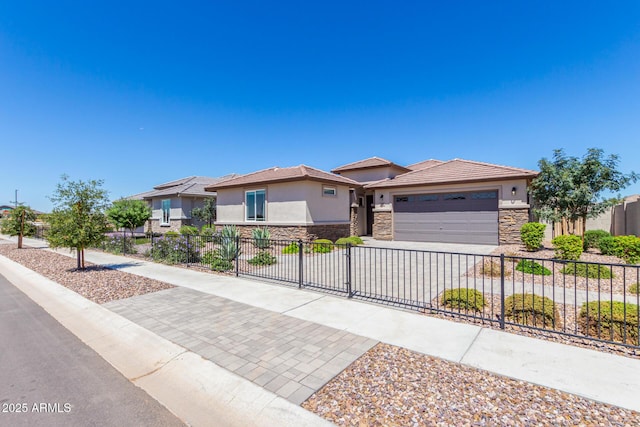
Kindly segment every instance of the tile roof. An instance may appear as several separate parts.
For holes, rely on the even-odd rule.
[[[238,187],[249,185],[258,184],[282,182],[308,180],[347,185],[360,188],[361,184],[353,180],[308,166],[304,165],[299,166],[282,168],[278,167],[274,167],[240,176],[205,187],[206,191],[214,191],[218,189]]]
[[[399,168],[408,171],[409,169],[382,158],[376,157],[373,157],[366,159],[347,164],[336,168],[330,172],[337,173],[347,171],[379,167],[384,167],[386,166]]]
[[[200,176],[191,176],[172,181],[155,186],[153,190],[131,196],[131,198],[142,199],[149,199],[155,197],[178,195],[182,195],[206,197],[210,197],[216,195],[209,192],[205,191],[205,187],[238,176],[237,174],[231,174],[216,178]]]
[[[536,171],[460,159],[454,159],[449,161],[445,162],[397,176],[392,179],[388,179],[367,185],[366,188],[381,188],[414,186],[485,181],[516,178],[533,178],[539,174]]]
[[[419,170],[423,169],[440,164],[444,163],[445,162],[439,160],[433,159],[429,159],[424,161],[412,164],[407,166],[407,169],[414,170]]]

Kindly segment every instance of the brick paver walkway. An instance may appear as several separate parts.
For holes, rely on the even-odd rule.
[[[162,291],[103,304],[109,309],[163,337],[283,397],[296,404],[300,404],[374,345],[377,341],[321,325],[185,288],[178,287]]]

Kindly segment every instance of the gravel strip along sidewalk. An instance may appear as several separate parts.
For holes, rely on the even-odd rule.
[[[102,304],[107,302],[175,287],[168,284],[151,279],[94,265],[90,263],[84,263],[88,267],[83,271],[76,270],[77,264],[75,259],[43,249],[26,248],[20,249],[13,245],[5,244],[0,244],[0,254],[70,289],[95,303]]]
[[[368,426],[485,426],[557,425],[562,426],[631,426],[640,425],[640,413],[596,402],[566,393],[503,377],[484,371],[442,360],[386,344],[379,343],[303,403],[303,407],[339,425]],[[94,301],[100,303],[169,288],[167,284],[118,271],[97,267],[80,273],[75,271],[75,260],[60,254],[41,249],[16,249],[14,245],[0,244],[0,254],[58,282]],[[607,375],[587,371],[584,375]]]

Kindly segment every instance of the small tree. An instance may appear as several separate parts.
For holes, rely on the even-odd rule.
[[[192,215],[198,219],[207,223],[211,227],[216,219],[216,198],[205,198],[204,202],[204,206],[201,208],[196,208],[192,209]]]
[[[85,269],[84,256],[84,248],[99,245],[104,239],[109,228],[107,218],[104,212],[109,203],[106,190],[102,189],[103,180],[77,181],[69,181],[67,176],[63,175],[54,195],[49,198],[54,203],[54,207],[48,218],[50,227],[47,237],[50,247],[66,247],[77,250],[77,269]]]
[[[626,175],[618,171],[619,156],[611,155],[605,158],[603,150],[594,148],[590,148],[582,159],[567,156],[562,149],[554,149],[554,160],[550,161],[544,158],[539,161],[540,173],[533,181],[531,185],[531,193],[537,205],[535,212],[541,219],[555,222],[565,219],[571,222],[575,228],[576,221],[580,219],[586,224],[586,219],[596,217],[609,208],[620,202],[620,198],[602,198],[603,193],[607,191],[619,191],[638,179],[638,175],[633,172]]]
[[[20,250],[23,246],[23,236],[31,236],[35,234],[36,229],[33,223],[36,219],[36,214],[29,206],[19,205],[11,211],[7,218],[2,219],[0,228],[2,233],[12,236],[18,236],[18,247]]]
[[[116,227],[129,229],[133,239],[133,233],[136,228],[144,225],[146,221],[150,219],[152,215],[151,209],[144,200],[121,199],[113,202],[112,206],[106,211],[106,214],[109,219]]]

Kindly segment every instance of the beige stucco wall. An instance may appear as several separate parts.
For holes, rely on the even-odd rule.
[[[376,181],[388,178],[392,178],[404,172],[391,167],[382,167],[378,168],[340,172],[340,175],[349,178],[358,182],[367,182]]]
[[[341,185],[325,184],[313,181],[294,181],[296,182],[278,183],[260,186],[232,189],[220,189],[217,194],[218,206],[218,224],[298,225],[342,223],[349,223],[349,187]],[[245,191],[255,190],[266,189],[266,222],[245,222]],[[323,196],[322,192],[323,186],[331,186],[337,188],[337,195],[333,197]]]

